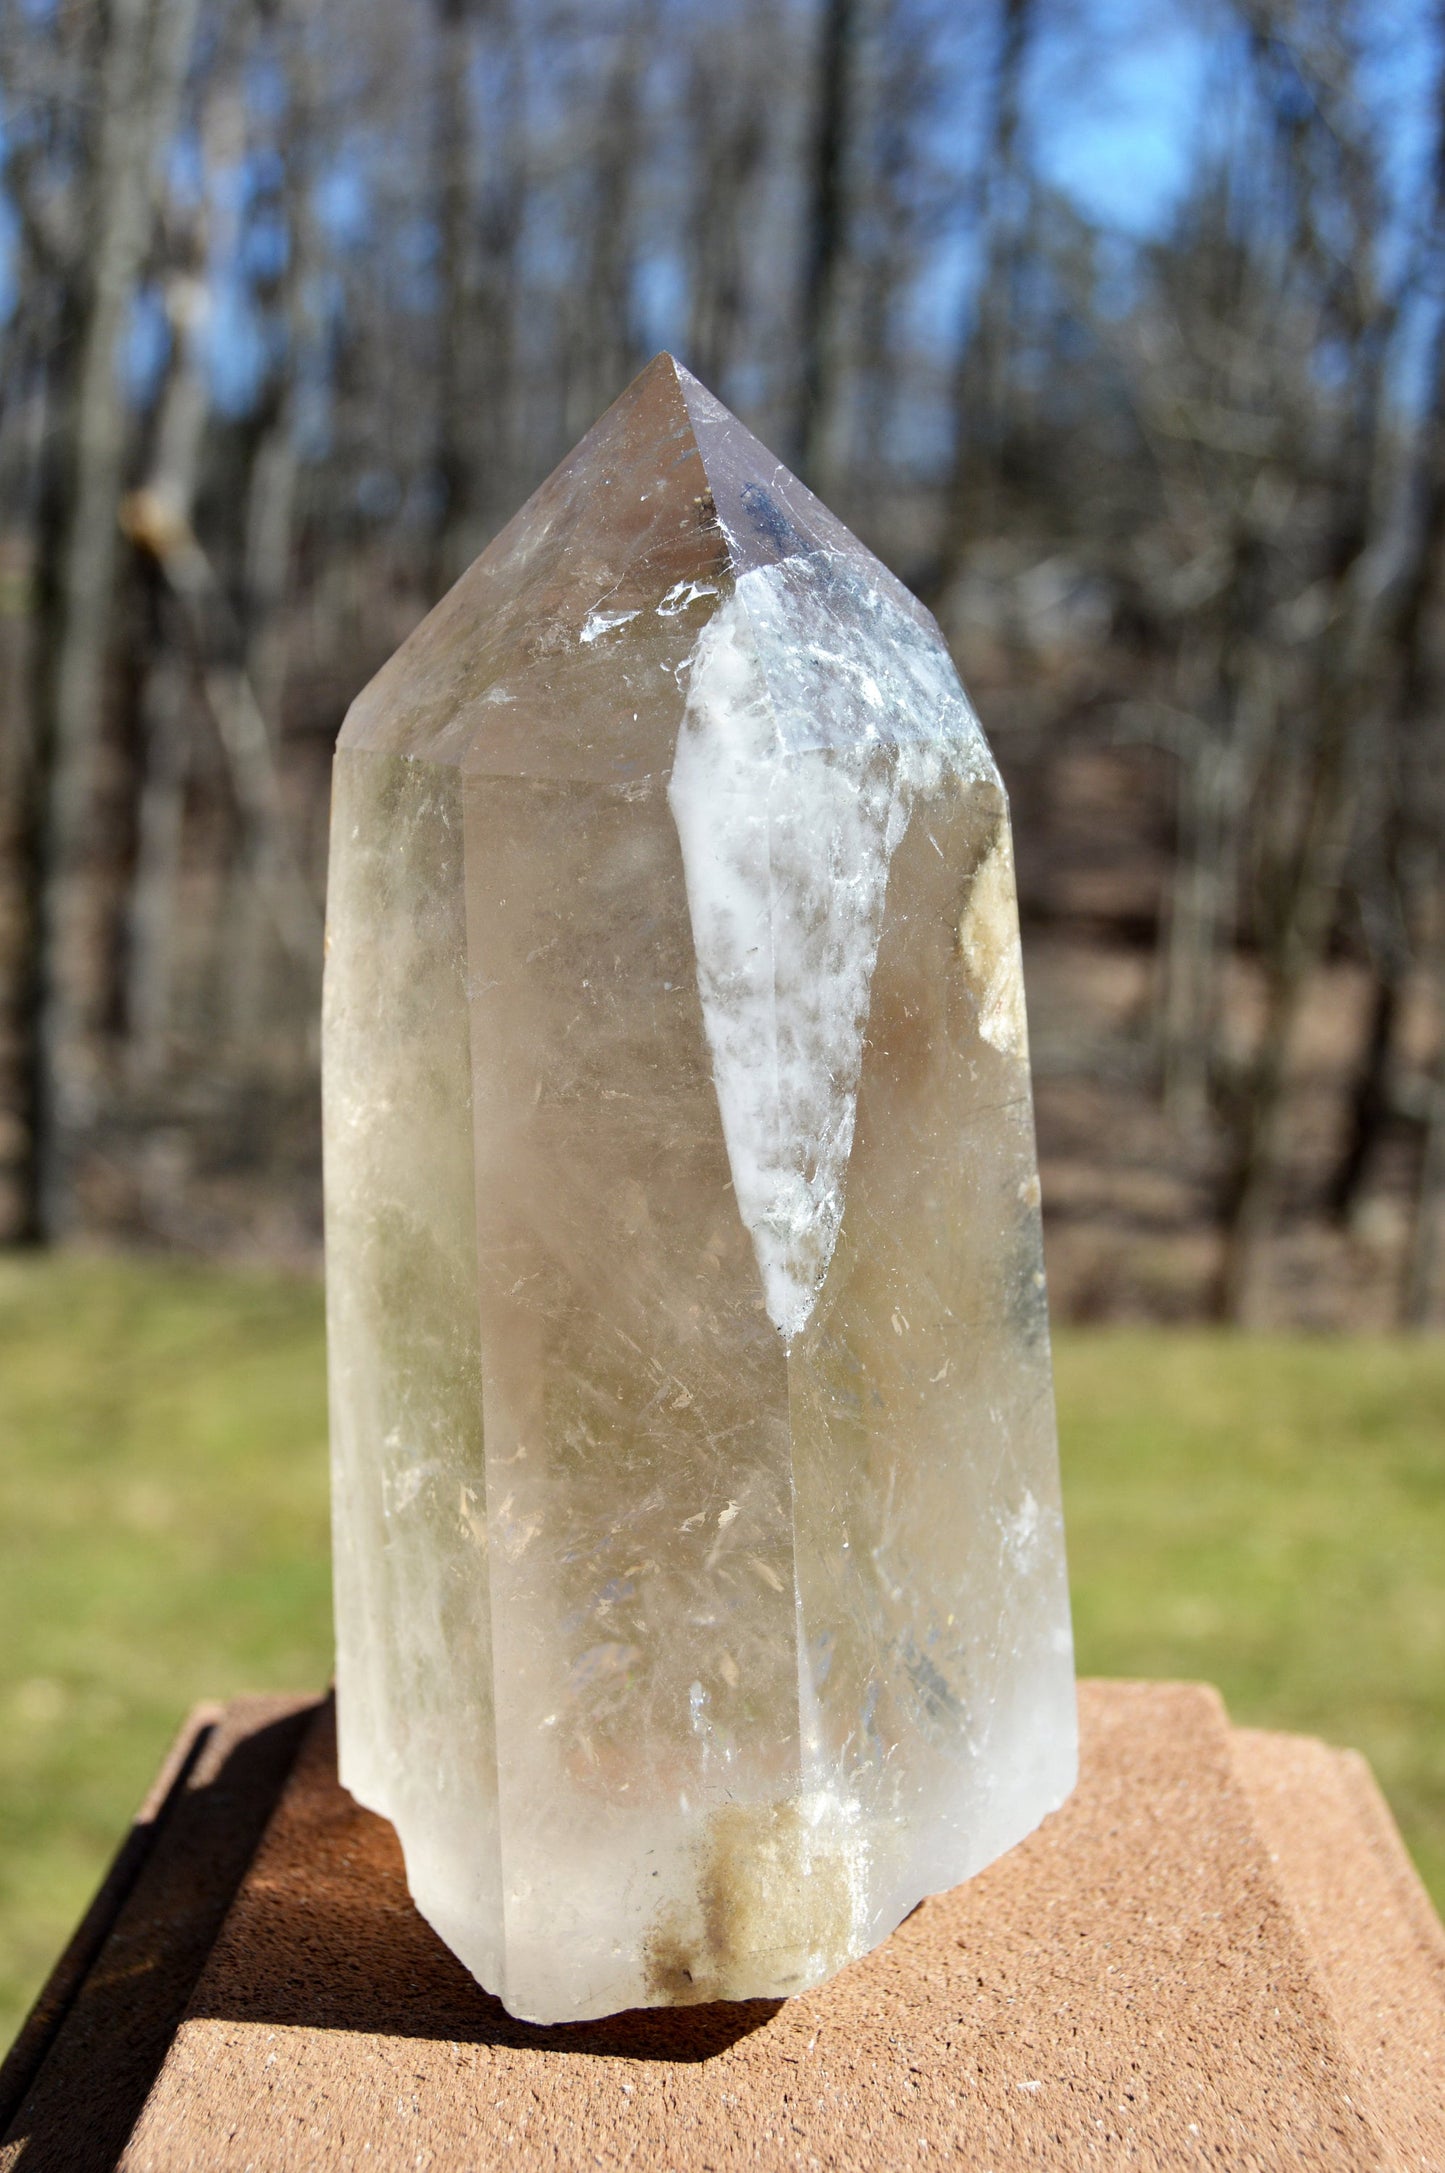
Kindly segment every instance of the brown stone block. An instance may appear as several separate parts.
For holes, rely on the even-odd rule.
[[[80,1981],[47,1993],[5,2117],[4,2173],[122,2166],[129,2173],[290,2173],[290,2169],[673,2168],[1140,2167],[1445,2169],[1445,1938],[1363,1761],[1304,1739],[1231,1729],[1215,1693],[1190,1684],[1083,1684],[1084,1767],[1078,1792],[1043,1828],[969,1884],[924,1903],[886,1945],[798,2000],[651,2011],[548,2030],[517,2023],[479,1989],[411,1909],[392,1832],[338,1790],[330,1706],[318,1707],[284,1784],[296,1722],[286,1710],[233,1707],[152,1820],[153,1842]],[[248,1869],[259,1805],[276,1807]]]

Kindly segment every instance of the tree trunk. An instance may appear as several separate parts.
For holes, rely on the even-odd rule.
[[[1212,1057],[1217,1032],[1221,962],[1232,928],[1235,829],[1234,750],[1225,737],[1200,729],[1197,743],[1179,751],[1179,815],[1171,879],[1160,1020],[1161,1068],[1165,1108],[1182,1139],[1197,1140],[1205,1129]]]
[[[1374,983],[1362,1055],[1350,1094],[1344,1143],[1327,1189],[1327,1206],[1332,1219],[1341,1226],[1349,1223],[1390,1111],[1389,1073],[1400,1006],[1401,980],[1395,958],[1382,959]]]
[[[941,549],[929,595],[944,600],[958,578],[971,540],[981,527],[980,494],[1003,427],[1015,267],[1019,242],[1016,195],[1021,84],[1031,30],[1034,0],[1001,0],[999,43],[990,122],[977,200],[984,247],[984,266],[957,341],[953,390],[953,456],[945,497]]]
[[[434,459],[438,500],[429,586],[434,597],[449,587],[465,561],[465,532],[474,491],[475,431],[469,429],[468,336],[471,305],[469,240],[471,223],[471,32],[467,0],[435,0],[433,183],[438,258],[436,421]]]
[[[88,863],[118,544],[117,515],[129,430],[116,353],[149,235],[157,153],[170,136],[192,29],[195,0],[110,0],[97,53],[95,148],[87,192],[89,252],[79,306],[75,376],[62,405],[49,566],[42,568],[34,742],[24,851],[29,929],[29,968],[20,1017],[24,1064],[22,1121],[28,1134],[19,1235],[44,1242],[64,1234],[75,1220],[74,1157],[93,1114],[100,1082],[98,1028],[103,962]]]
[[[643,95],[657,26],[657,0],[633,0],[614,36],[615,51],[596,109],[588,207],[583,217],[580,275],[570,324],[568,369],[569,435],[580,435],[602,407],[618,395],[643,360],[636,313],[636,270],[639,254],[639,170],[644,162],[641,138],[645,115]]]
[[[290,589],[299,473],[298,397],[313,345],[311,281],[317,254],[308,153],[313,137],[314,87],[304,11],[297,0],[282,0],[278,13],[288,36],[288,87],[294,120],[284,188],[288,251],[281,294],[287,347],[252,455],[247,493],[239,681],[251,690],[256,715],[267,731],[273,770],[279,773],[287,670],[285,601]],[[295,861],[287,817],[278,799],[262,820],[250,819],[231,885],[222,936],[224,996],[228,1036],[239,1050],[253,1050],[279,1007],[266,1001],[276,988],[276,919],[272,892],[291,879],[286,862]],[[433,577],[443,587],[457,555],[457,530],[444,506],[438,532],[439,559]],[[449,255],[460,250],[465,198],[447,216],[456,227],[445,244]],[[456,475],[446,484],[451,508],[460,516],[467,500]],[[449,416],[459,400],[459,386],[448,378],[442,407]],[[311,988],[307,977],[304,1003],[283,1007],[311,1022]]]
[[[126,996],[128,1070],[136,1083],[151,1083],[164,1069],[171,1026],[186,787],[190,750],[186,713],[189,675],[169,644],[151,666],[142,699],[143,769],[137,823],[136,869],[131,894]]]
[[[839,289],[847,242],[847,179],[845,164],[857,31],[857,0],[823,0],[804,253],[799,344],[799,384],[795,439],[796,459],[802,477],[816,488],[826,488],[825,468],[839,390]]]
[[[1221,1259],[1213,1300],[1217,1316],[1236,1324],[1246,1323],[1252,1308],[1259,1251],[1272,1219],[1282,1165],[1288,1057],[1309,974],[1319,962],[1333,917],[1349,812],[1349,771],[1355,745],[1347,687],[1336,684],[1309,786],[1309,807],[1300,843],[1288,874],[1268,971],[1265,1025],[1245,1083],[1235,1128],[1231,1160],[1220,1195]]]
[[[750,72],[765,70],[769,36],[754,1],[747,20],[746,52],[749,77],[734,87],[733,103],[723,106],[718,97],[719,60],[710,45],[694,54],[688,82],[687,115],[694,146],[687,257],[689,276],[687,362],[715,392],[725,388],[738,357],[746,295],[747,268],[751,260],[746,223],[766,141],[764,83]]]
[[[1410,525],[1408,552],[1383,627],[1386,674],[1394,705],[1379,743],[1382,760],[1388,750],[1384,836],[1378,863],[1387,933],[1381,946],[1370,1023],[1351,1097],[1347,1138],[1328,1193],[1331,1211],[1343,1222],[1354,1205],[1390,1111],[1389,1069],[1403,988],[1410,968],[1410,868],[1422,858],[1434,866],[1438,858],[1429,824],[1422,744],[1438,698],[1429,655],[1429,623],[1445,566],[1445,310],[1435,320],[1426,402],[1419,422],[1408,486]],[[1437,1079],[1422,1166],[1412,1251],[1403,1302],[1407,1325],[1419,1325],[1418,1306],[1428,1304],[1429,1263],[1422,1249],[1433,1244],[1434,1191],[1439,1177],[1440,1086]],[[1445,241],[1445,68],[1437,81],[1433,212],[1427,245],[1431,256],[1417,285],[1438,284]]]
[[[1430,1088],[1423,1146],[1401,1296],[1402,1325],[1414,1330],[1424,1329],[1430,1321],[1437,1293],[1439,1263],[1441,1202],[1445,1189],[1445,965],[1437,958],[1434,980],[1437,1040],[1430,1076]]]
[[[203,344],[208,298],[200,277],[206,254],[204,220],[191,238],[191,265],[170,280],[166,300],[172,341],[170,368],[162,395],[151,469],[145,485],[124,502],[121,521],[151,571],[154,641],[140,699],[142,748],[135,870],[131,889],[125,1006],[128,1067],[137,1080],[151,1080],[161,1068],[170,1021],[185,792],[190,753],[186,720],[191,669],[176,645],[176,613],[164,609],[163,568],[167,554],[189,534],[210,404]]]

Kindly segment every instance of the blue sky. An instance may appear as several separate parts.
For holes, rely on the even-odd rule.
[[[1087,19],[1049,29],[1036,45],[1027,92],[1036,164],[1043,175],[1101,226],[1138,239],[1157,231],[1167,220],[1188,178],[1207,78],[1208,44],[1196,10],[1161,5],[1159,0],[1116,0],[1090,9]]]
[[[1045,178],[1126,246],[1165,226],[1188,180],[1202,127],[1208,126],[1210,55],[1221,17],[1206,0],[1090,0],[1088,6],[1044,8],[1031,51],[1024,106],[1035,162]],[[1426,0],[1379,0],[1371,19],[1376,87],[1391,117],[1388,144],[1400,239],[1419,193],[1433,126]],[[214,293],[212,331],[218,395],[228,407],[243,401],[265,359],[259,330],[241,281],[221,276]],[[958,297],[970,265],[967,242],[940,245],[928,291],[920,297],[919,324],[948,340],[958,322]],[[320,214],[339,244],[355,243],[366,218],[361,181],[337,172],[322,184]],[[163,353],[164,335],[154,312],[140,311],[130,347],[129,366],[144,377]],[[15,235],[13,216],[0,196],[0,316],[13,305]],[[958,78],[986,81],[987,56],[976,48],[977,15],[944,17],[947,28],[974,42]],[[644,286],[650,316],[676,314],[678,266]],[[943,121],[940,134],[957,133],[960,121]]]

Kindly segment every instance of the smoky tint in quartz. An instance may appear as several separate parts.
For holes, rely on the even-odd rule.
[[[644,372],[409,639],[351,708],[336,755],[324,1031],[327,1241],[341,1773],[355,1796],[396,1823],[416,1905],[478,1978],[521,2017],[563,2022],[635,2006],[796,1993],[880,1941],[923,1896],[979,1870],[1063,1800],[1076,1774],[1074,1701],[1022,982],[1007,802],[935,623],[887,571],[682,368],[664,355]]]

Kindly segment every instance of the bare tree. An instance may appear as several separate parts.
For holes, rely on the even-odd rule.
[[[709,21],[698,36],[688,59],[685,112],[692,150],[687,259],[690,280],[686,350],[689,363],[711,386],[726,387],[741,357],[751,251],[748,222],[757,212],[757,187],[767,147],[765,70],[772,46],[766,12],[758,0],[749,0],[739,25],[733,26],[735,54],[723,48],[717,25]]]
[[[470,0],[435,0],[433,149],[438,305],[436,312],[437,337],[435,486],[437,491],[436,550],[429,585],[439,594],[459,573],[476,467],[475,432],[470,428],[468,350],[474,311],[471,240],[473,224],[473,7]]]
[[[1006,420],[1010,334],[1023,234],[1025,187],[1020,144],[1021,87],[1034,18],[1034,0],[999,0],[996,52],[986,138],[975,187],[976,227],[982,242],[982,271],[966,302],[953,371],[952,460],[945,496],[942,541],[933,589],[945,597],[961,570],[970,542],[990,521],[989,492],[997,480]]]
[[[1264,951],[1266,1004],[1263,1030],[1233,1105],[1234,1118],[1221,1200],[1223,1247],[1218,1292],[1220,1310],[1232,1320],[1246,1316],[1258,1247],[1269,1222],[1280,1177],[1287,1106],[1286,1069],[1302,995],[1331,929],[1349,835],[1352,790],[1370,690],[1380,605],[1372,558],[1389,510],[1383,479],[1385,405],[1395,309],[1379,278],[1380,148],[1345,62],[1350,47],[1337,28],[1322,50],[1286,16],[1283,22],[1256,17],[1251,26],[1278,139],[1284,198],[1293,215],[1290,238],[1295,264],[1317,296],[1320,336],[1339,342],[1348,357],[1347,396],[1337,403],[1332,468],[1322,499],[1318,565],[1322,626],[1313,648],[1308,709],[1291,734],[1275,736],[1280,763],[1294,789],[1275,792],[1264,836],[1271,850],[1256,913]]]
[[[1415,135],[1391,133],[1389,39],[1440,71],[1445,22],[1384,23],[1352,0],[1225,0],[1186,19],[1209,73],[1171,198],[1121,226],[1043,155],[1077,107],[1114,15],[1091,0],[1012,0],[961,12],[938,0],[722,0],[705,12],[665,0],[123,0],[48,9],[0,0],[0,207],[14,235],[14,307],[0,328],[0,723],[5,777],[30,783],[0,828],[0,957],[26,960],[19,1038],[0,1031],[0,1181],[11,1137],[25,1137],[25,1229],[34,1237],[91,1214],[150,1228],[144,1142],[158,1126],[228,1157],[315,1171],[312,1052],[329,747],[350,695],[659,342],[676,345],[942,612],[1015,789],[1028,912],[1083,917],[1139,971],[1139,1004],[1109,1057],[1218,1246],[1215,1303],[1240,1318],[1263,1303],[1280,1233],[1306,1223],[1357,1265],[1389,1221],[1356,1210],[1418,1181],[1408,1307],[1431,1310],[1445,1096],[1415,1054],[1445,918],[1439,366],[1442,195],[1406,182]],[[1079,767],[1140,786],[1130,841],[1080,889],[1049,865]],[[1369,989],[1368,1018],[1327,1112],[1295,1063],[1306,1000],[1344,977]],[[111,1013],[122,924],[129,1058]],[[939,296],[967,289],[950,329]]]
[[[839,285],[848,246],[848,178],[847,165],[859,24],[859,0],[822,0],[810,155],[798,337],[798,388],[795,430],[796,458],[803,476],[822,488],[840,375]]]
[[[54,458],[39,584],[41,611],[29,810],[22,847],[31,927],[29,984],[18,1007],[26,1045],[23,1118],[29,1145],[19,1235],[30,1240],[57,1235],[73,1220],[71,1154],[99,1092],[93,906],[86,878],[118,538],[117,517],[128,435],[127,413],[118,374],[118,344],[149,239],[159,148],[169,136],[192,35],[195,0],[115,0],[97,19],[87,75],[97,114],[77,236],[80,253],[72,269],[75,367],[55,399]]]

